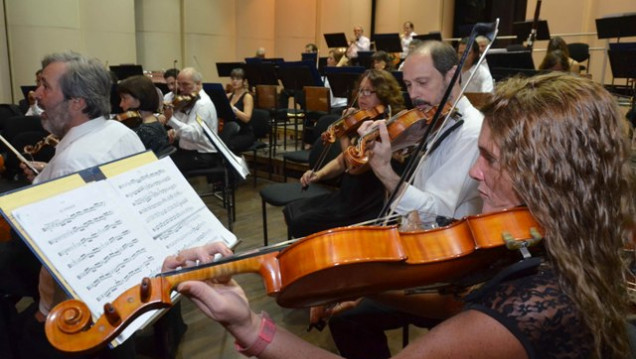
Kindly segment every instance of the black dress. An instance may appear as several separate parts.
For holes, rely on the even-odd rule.
[[[221,132],[220,136],[229,149],[236,153],[239,153],[249,148],[255,140],[255,136],[251,124],[237,119],[233,119],[224,123],[222,132]],[[244,111],[244,105],[243,100],[247,92],[244,92],[233,106],[242,111]],[[232,93],[229,98],[229,102],[233,99],[234,94]]]
[[[146,149],[150,149],[157,155],[167,152],[170,147],[172,147],[168,141],[168,137],[167,132],[163,125],[158,121],[153,121],[155,122],[142,123],[132,130],[138,135]]]

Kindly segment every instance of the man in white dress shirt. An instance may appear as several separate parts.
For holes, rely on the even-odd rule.
[[[353,30],[354,34],[354,39],[350,41],[349,46],[347,50],[346,55],[348,59],[353,59],[358,57],[358,51],[370,51],[370,39],[363,35],[363,28],[360,26],[355,26]]]
[[[218,133],[218,122],[216,109],[210,98],[202,88],[202,74],[193,68],[189,67],[181,70],[177,77],[177,86],[179,95],[197,95],[199,99],[181,109],[176,109],[167,113],[167,124],[173,128],[167,132],[172,141],[178,140],[178,150],[171,157],[181,172],[197,169],[207,168],[215,166],[218,160],[216,149],[205,135],[201,126],[196,119],[198,115],[213,132]]]

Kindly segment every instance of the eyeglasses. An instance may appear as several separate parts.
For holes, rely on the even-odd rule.
[[[376,93],[376,91],[367,89],[360,89],[358,92],[359,96],[369,96],[374,93]]]

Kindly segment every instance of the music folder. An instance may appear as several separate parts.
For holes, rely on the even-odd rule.
[[[348,47],[349,45],[346,37],[344,33],[325,33],[323,35],[327,44],[328,48],[335,48]]]
[[[237,244],[237,237],[224,227],[212,213],[168,157],[158,160],[151,150],[116,161],[94,167],[66,176],[0,195],[0,209],[3,216],[71,298],[83,301],[89,307],[94,320],[102,314],[104,304],[111,302],[126,290],[140,284],[142,279],[160,273],[164,258],[181,250],[214,241],[222,241],[232,248]],[[117,345],[154,320],[161,312],[156,310],[139,317],[112,342],[112,347]]]
[[[599,18],[595,20],[597,31],[597,35],[598,39],[611,38],[618,38],[632,36],[636,35],[636,17],[636,13],[626,13],[628,14],[623,14]]]
[[[400,38],[398,33],[390,33],[386,34],[377,34],[373,35],[373,39],[375,43],[375,47],[376,51],[384,51],[388,53],[393,53],[402,52],[402,47]]]
[[[233,69],[240,68],[245,69],[245,63],[239,62],[217,62],[216,65],[217,72],[219,77],[230,77],[231,72]]]
[[[519,42],[523,42],[527,40],[533,26],[533,21],[525,21],[521,22],[513,22],[513,33],[516,35]],[[550,40],[550,34],[547,21],[545,20],[539,20],[537,23],[537,31],[536,35],[535,40]]]

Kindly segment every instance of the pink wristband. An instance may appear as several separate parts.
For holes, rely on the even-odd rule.
[[[241,347],[235,340],[235,349],[240,353],[248,357],[257,356],[263,352],[266,347],[270,344],[274,337],[276,330],[276,326],[269,316],[265,311],[261,311],[261,321],[260,325],[259,334],[257,338],[249,347],[245,348]]]

